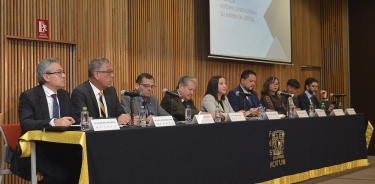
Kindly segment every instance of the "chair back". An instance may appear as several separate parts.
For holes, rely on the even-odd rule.
[[[1,125],[1,132],[3,136],[5,144],[7,144],[12,152],[14,152],[16,148],[18,143],[18,139],[20,138],[21,134],[21,129],[20,124],[3,124],[5,125]]]

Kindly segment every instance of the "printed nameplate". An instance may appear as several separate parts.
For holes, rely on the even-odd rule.
[[[320,109],[315,109],[316,115],[319,117],[326,117],[327,116],[325,111]]]
[[[158,116],[156,117],[152,117],[150,124],[151,126],[154,125],[157,127],[171,126],[175,126],[176,125],[174,120],[172,116]]]
[[[227,113],[225,120],[226,121],[230,120],[231,122],[242,121],[246,121],[245,116],[244,118],[243,113]]]
[[[299,110],[301,111],[296,111],[298,118],[308,118],[309,117],[306,111],[304,110]]]
[[[209,114],[206,114],[202,115],[195,115],[193,119],[193,124],[206,124],[215,123],[211,115]]]
[[[272,112],[267,112],[265,113],[267,117],[269,120],[276,119],[281,119],[278,113],[274,111]]]
[[[356,113],[354,109],[355,108],[348,108],[345,110],[345,114],[348,115],[355,115]]]
[[[344,116],[345,115],[342,109],[333,109],[330,115],[333,116]]]
[[[112,119],[95,119],[91,120],[89,127],[90,130],[99,131],[112,130],[116,130],[120,129],[120,128],[116,119],[114,118],[110,118]]]

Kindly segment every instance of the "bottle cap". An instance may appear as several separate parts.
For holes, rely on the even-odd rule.
[[[216,107],[219,107],[219,104],[216,104]]]
[[[144,109],[144,106],[141,106],[141,109]]]
[[[186,105],[186,108],[190,108],[190,105]]]
[[[293,106],[293,103],[289,104],[292,106]]]
[[[86,111],[87,109],[87,107],[83,107],[83,110]]]
[[[310,103],[310,105],[313,105],[313,103]]]
[[[262,106],[262,104],[259,104],[259,106]]]
[[[321,104],[324,105],[324,103]]]

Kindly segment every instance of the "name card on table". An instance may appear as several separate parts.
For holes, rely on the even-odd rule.
[[[226,121],[230,121],[229,120],[232,122],[241,121],[246,121],[245,116],[244,118],[243,113],[227,113],[226,117],[225,118]]]
[[[330,115],[333,116],[344,116],[345,115],[342,109],[333,109]]]
[[[159,116],[155,117],[152,117],[150,124],[150,126],[156,125],[154,126],[158,127],[170,126],[174,126],[176,125],[174,120],[172,116]]]
[[[306,111],[304,110],[299,110],[301,111],[296,111],[296,113],[299,119],[300,118],[308,118],[309,117]]]
[[[355,115],[356,113],[354,109],[355,108],[348,108],[345,110],[345,114],[348,115]]]
[[[196,124],[206,124],[215,123],[211,115],[209,114],[206,114],[202,115],[195,115],[193,119],[193,122],[191,123]]]
[[[116,119],[114,118],[110,118],[112,119],[95,119],[91,120],[90,124],[89,125],[89,130],[99,131],[112,130],[116,130],[120,129],[120,128]]]
[[[267,118],[270,120],[275,119],[281,119],[278,113],[274,111],[272,112],[267,112],[265,113]]]
[[[316,115],[319,117],[326,117],[327,116],[325,111],[320,109],[315,109]]]

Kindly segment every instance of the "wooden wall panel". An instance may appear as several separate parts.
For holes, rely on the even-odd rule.
[[[2,0],[1,4],[0,21],[0,60],[1,90],[0,123],[19,123],[17,112],[18,97],[21,92],[37,85],[35,75],[35,68],[38,62],[48,57],[58,57],[62,60],[64,70],[68,71],[69,48],[66,44],[46,43],[5,39],[5,35],[37,38],[37,28],[36,19],[49,19],[50,31],[50,39],[78,43],[73,49],[72,84],[74,88],[88,79],[87,65],[95,57],[105,57],[110,61],[115,73],[115,79],[113,84],[119,93],[122,89],[133,90],[136,78],[140,73],[147,72],[154,76],[157,88],[153,92],[160,100],[162,96],[162,88],[175,89],[178,79],[184,75],[192,75],[198,79],[198,87],[193,97],[199,109],[205,92],[207,83],[212,76],[220,74],[226,77],[229,91],[239,84],[239,75],[246,69],[251,69],[257,72],[257,85],[255,89],[259,94],[266,77],[273,76],[279,77],[282,91],[288,79],[294,78],[300,81],[302,87],[297,93],[303,92],[303,85],[306,77],[314,77],[320,80],[321,89],[336,93],[348,93],[348,72],[346,6],[346,0],[319,1],[315,0],[291,0],[292,18],[292,49],[293,65],[268,64],[207,58],[209,51],[209,33],[208,0],[144,0],[140,1],[128,0],[117,1],[113,0],[26,0],[22,1]],[[23,183],[16,177],[12,176],[5,179],[6,183]],[[344,108],[349,106],[347,97],[344,102]],[[67,81],[66,90],[71,90]]]

